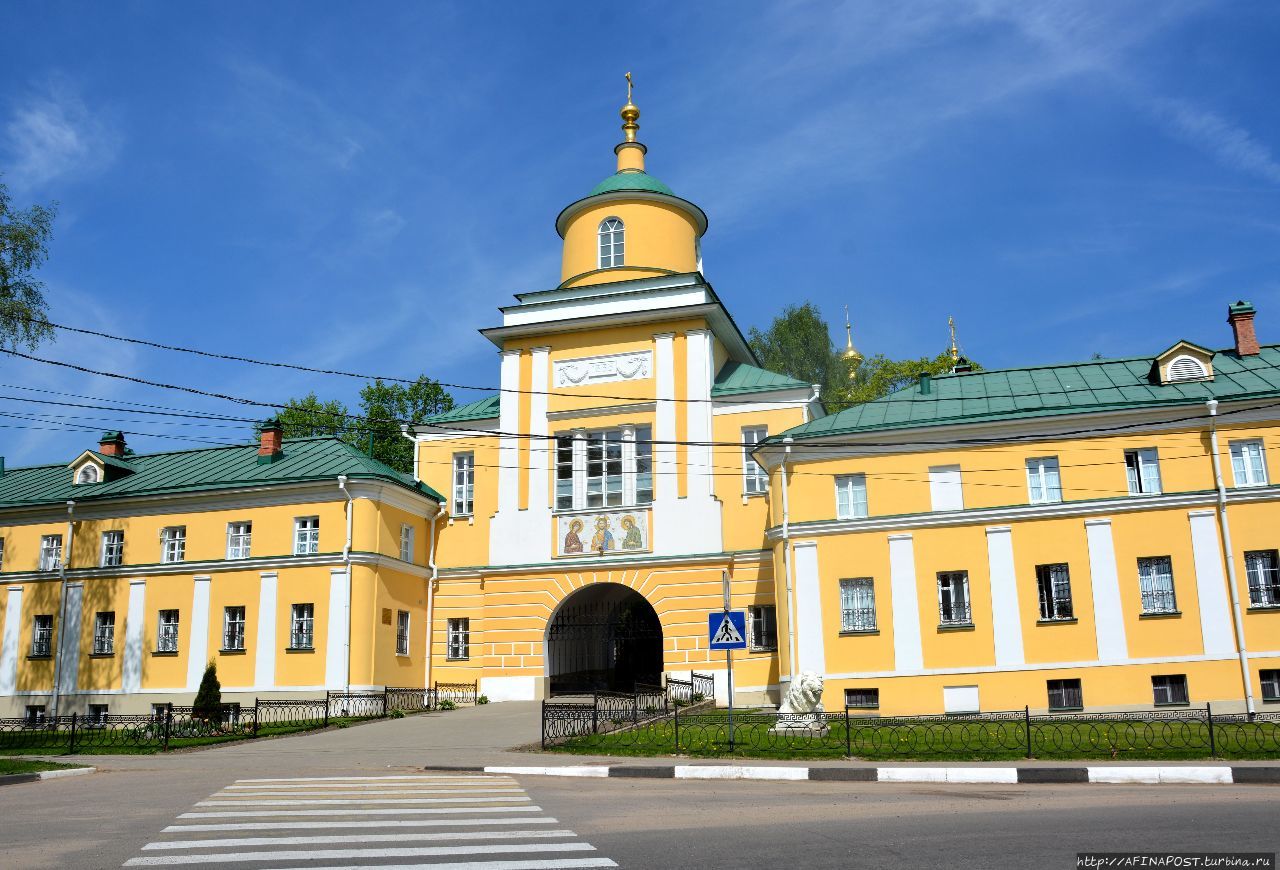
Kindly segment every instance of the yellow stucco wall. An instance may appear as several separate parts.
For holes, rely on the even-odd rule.
[[[565,228],[562,258],[561,282],[569,286],[612,282],[666,273],[689,273],[697,268],[697,226],[691,216],[682,209],[663,203],[636,199],[614,201],[587,207],[574,216]],[[606,217],[618,217],[624,222],[625,266],[599,270],[599,225]]]

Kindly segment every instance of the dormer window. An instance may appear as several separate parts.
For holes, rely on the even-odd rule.
[[[1179,381],[1198,380],[1205,379],[1208,375],[1207,371],[1202,363],[1193,357],[1185,354],[1176,357],[1168,364],[1168,378],[1170,382]]]
[[[614,217],[608,217],[603,220],[599,227],[599,265],[600,269],[622,266],[624,262],[624,225],[620,218]]]
[[[75,484],[93,484],[100,481],[100,472],[96,465],[90,463],[82,466],[76,475]]]

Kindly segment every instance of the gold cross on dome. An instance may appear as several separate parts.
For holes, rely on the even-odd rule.
[[[630,71],[624,74],[627,81],[627,91],[628,89],[627,98],[629,104],[632,100],[632,88],[633,86],[632,75]]]

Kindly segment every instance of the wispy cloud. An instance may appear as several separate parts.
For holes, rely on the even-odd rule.
[[[18,189],[30,189],[64,176],[71,176],[103,169],[114,160],[121,143],[121,137],[113,124],[100,112],[91,111],[69,80],[58,78],[28,92],[14,101],[4,128],[1,152],[6,156],[1,165],[6,169],[6,181]]]
[[[1189,143],[1207,152],[1224,166],[1260,177],[1272,183],[1280,183],[1280,164],[1271,150],[1248,131],[1213,112],[1176,99],[1155,99],[1152,104],[1153,111],[1175,134]]]

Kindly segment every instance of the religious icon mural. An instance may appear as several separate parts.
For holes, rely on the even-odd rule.
[[[622,552],[646,552],[651,549],[648,524],[648,511],[625,510],[557,517],[557,556],[616,554]]]

